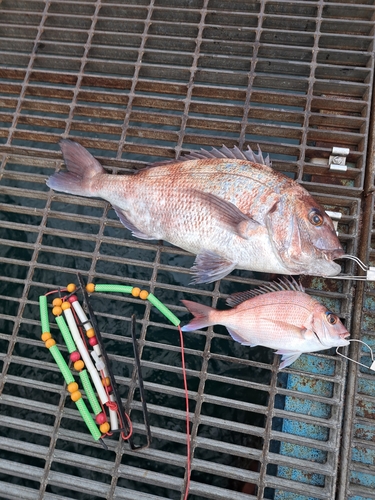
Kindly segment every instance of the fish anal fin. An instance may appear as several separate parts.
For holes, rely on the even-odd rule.
[[[254,347],[258,344],[254,344],[243,336],[238,332],[234,330],[227,327],[227,329],[233,340],[234,340],[242,345],[253,347]]]
[[[114,209],[120,221],[125,227],[126,228],[131,231],[134,236],[138,238],[148,240],[157,239],[157,238],[147,235],[139,230],[133,223],[129,221],[123,210],[116,206],[113,206]]]
[[[202,283],[209,283],[221,279],[231,272],[236,267],[236,263],[230,261],[210,251],[203,251],[197,255],[192,271],[194,275],[191,283],[197,284]]]

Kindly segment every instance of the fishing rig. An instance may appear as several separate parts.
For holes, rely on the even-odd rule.
[[[131,332],[140,393],[147,440],[146,445],[136,446],[132,438],[133,430],[130,416],[124,410],[118,388],[89,297],[89,293],[99,292],[104,293],[119,293],[130,294],[143,300],[147,300],[161,312],[180,331],[184,387],[186,396],[188,465],[189,464],[190,448],[187,384],[186,382],[182,332],[180,326],[180,320],[153,294],[137,287],[122,285],[84,283],[82,276],[77,272],[79,287],[72,283],[39,297],[42,336],[40,336],[53,357],[63,376],[69,392],[94,440],[100,441],[104,448],[108,448],[102,438],[119,432],[123,440],[128,441],[133,450],[148,447],[151,443],[151,431],[144,388],[140,359],[135,330],[135,314],[131,318]],[[51,295],[57,295],[52,302],[52,313],[68,350],[70,361],[78,375],[95,418],[93,418],[84,400],[70,368],[51,334],[47,298]],[[84,306],[88,316],[78,299],[77,292],[82,292]]]

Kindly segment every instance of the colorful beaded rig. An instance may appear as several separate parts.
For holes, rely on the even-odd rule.
[[[88,293],[102,292],[131,294],[133,297],[148,301],[154,306],[178,329],[180,337],[182,369],[186,410],[187,479],[185,487],[184,500],[188,498],[190,482],[191,462],[189,402],[184,353],[183,334],[180,325],[180,320],[153,294],[137,287],[121,285],[84,283],[81,274],[77,273],[86,308],[90,316],[89,320],[76,295],[77,288],[75,284],[69,284],[66,288],[53,291],[39,297],[42,339],[58,366],[67,385],[67,389],[76,405],[93,438],[101,441],[102,445],[107,448],[102,438],[116,430],[120,431],[123,439],[128,440],[133,449],[139,449],[145,446],[134,446],[131,441],[132,425],[129,417],[122,409],[121,401],[97,324],[95,316],[88,298]],[[47,296],[56,293],[60,294],[52,302],[52,312],[67,347],[70,360],[78,373],[88,401],[95,416],[94,420],[84,400],[71,371],[50,332]],[[140,359],[135,336],[135,315],[131,317],[134,355],[138,373],[139,386],[146,428],[148,447],[151,441],[151,436],[146,403],[143,390],[143,380],[140,375],[141,371]],[[104,407],[109,409],[110,423],[109,425]],[[89,355],[87,344],[93,349]],[[83,329],[88,340],[84,342]],[[62,292],[67,292],[67,296],[61,296]],[[98,395],[96,398],[93,384]]]
[[[65,288],[39,297],[41,324],[42,334],[41,338],[51,353],[63,376],[68,390],[91,434],[94,439],[98,440],[114,431],[121,430],[123,439],[129,439],[132,432],[132,427],[129,415],[124,421],[122,412],[119,413],[119,397],[116,397],[116,385],[109,366],[109,361],[102,343],[95,319],[89,306],[90,321],[79,302],[76,293],[76,285],[72,283]],[[88,283],[85,287],[81,275],[78,275],[87,308],[88,293],[100,292],[125,293],[141,299],[150,301],[171,323],[179,328],[180,320],[163,304],[151,293],[136,287],[120,285]],[[52,313],[58,326],[68,350],[70,360],[78,374],[95,419],[91,415],[70,369],[51,334],[50,329],[47,298],[51,293],[59,293],[59,297],[54,298],[52,302]],[[139,354],[133,340],[135,359],[139,361]],[[108,422],[105,407],[109,410],[110,423]],[[87,341],[83,340],[82,329],[86,333]],[[91,354],[88,350],[88,345],[92,347]],[[67,292],[65,298],[60,295]],[[122,425],[119,428],[119,418]]]

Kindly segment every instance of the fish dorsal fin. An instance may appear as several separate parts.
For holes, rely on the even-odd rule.
[[[236,146],[230,149],[224,145],[219,149],[213,147],[210,151],[205,149],[193,150],[189,154],[184,154],[177,159],[160,161],[147,165],[147,169],[164,165],[181,162],[200,159],[214,159],[216,158],[237,159],[249,161],[255,163],[262,164],[271,167],[271,161],[268,154],[265,158],[258,144],[258,153],[255,153],[249,145],[246,151],[242,151]]]
[[[226,303],[228,305],[231,307],[235,307],[245,301],[260,295],[265,294],[272,292],[289,291],[296,291],[303,292],[305,291],[302,285],[296,282],[296,280],[292,277],[289,279],[284,278],[259,287],[257,289],[240,292],[232,294],[231,296],[227,298]]]
[[[219,149],[213,148],[209,151],[207,150],[201,149],[197,151],[191,151],[190,153],[179,158],[180,161],[184,161],[196,159],[216,158],[220,158],[239,159],[261,164],[271,167],[271,162],[268,154],[264,159],[261,149],[258,144],[258,153],[255,153],[248,145],[248,150],[242,151],[236,146],[230,149],[224,145]]]

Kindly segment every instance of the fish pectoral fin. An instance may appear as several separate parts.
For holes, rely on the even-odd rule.
[[[282,355],[282,361],[280,364],[279,368],[280,370],[285,368],[290,365],[296,360],[297,360],[302,353],[301,351],[290,351],[285,349],[281,349],[275,352],[278,354]]]
[[[232,231],[245,239],[251,238],[253,232],[259,229],[260,224],[237,208],[234,204],[215,195],[197,190],[189,190],[194,192],[194,194],[206,208],[208,205],[212,217],[224,224]]]
[[[194,277],[191,282],[192,284],[207,283],[212,282],[220,279],[224,277],[232,271],[236,267],[236,263],[230,261],[210,251],[203,251],[197,255],[192,271],[194,275]]]
[[[267,318],[261,318],[263,323],[264,324],[268,323],[273,326],[276,327],[280,328],[284,331],[289,333],[293,333],[296,337],[300,337],[302,341],[304,338],[305,340],[305,334],[307,331],[307,329],[303,327],[299,327],[295,325],[286,322],[275,320],[274,320]]]
[[[133,223],[129,221],[123,210],[118,207],[113,205],[113,207],[120,221],[125,227],[126,228],[131,231],[134,236],[138,238],[148,240],[157,239],[157,238],[147,235],[139,230]]]
[[[227,329],[229,333],[233,339],[234,340],[239,343],[246,346],[254,347],[258,344],[253,344],[247,339],[239,333],[236,331],[227,327]]]

